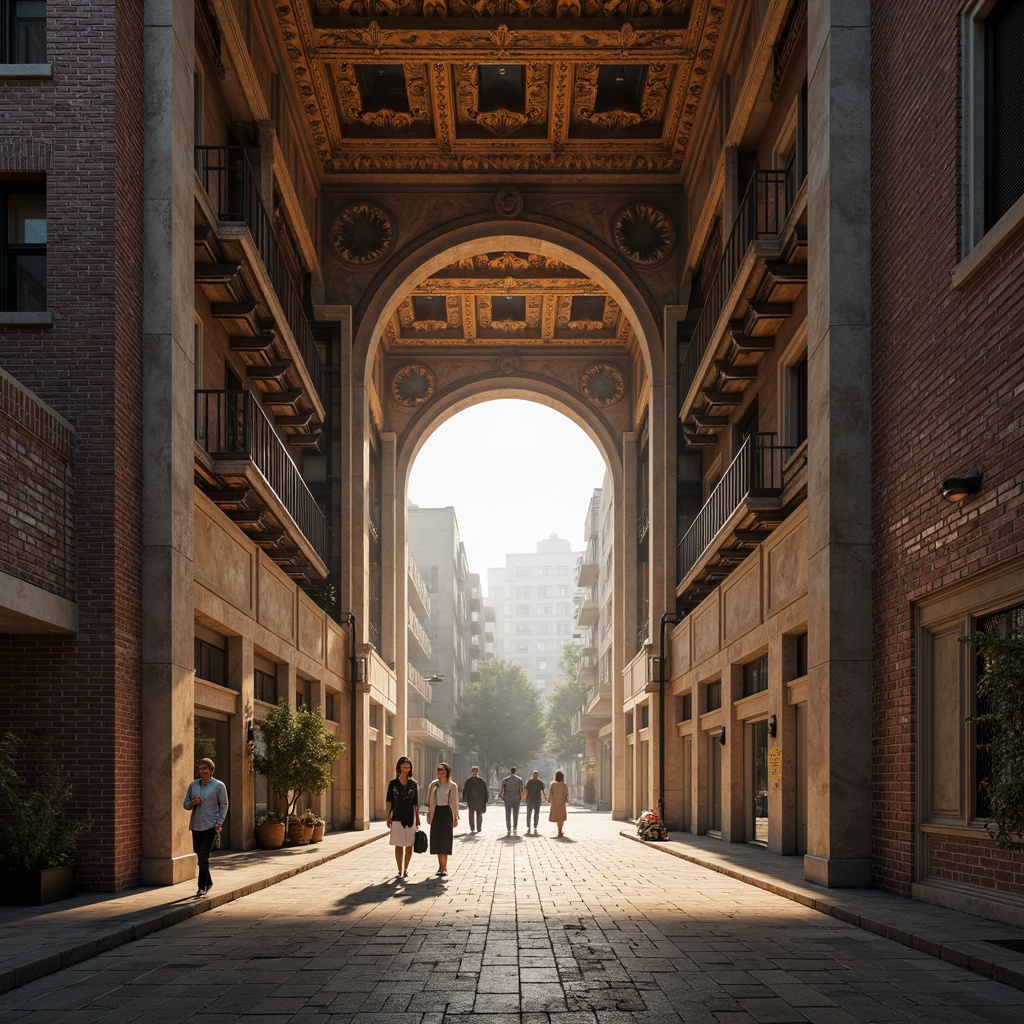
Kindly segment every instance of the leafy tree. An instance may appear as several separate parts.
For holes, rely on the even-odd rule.
[[[543,742],[539,693],[528,680],[522,667],[515,663],[492,658],[481,663],[479,681],[471,684],[464,691],[458,707],[455,726],[456,738],[461,750],[477,757],[484,775],[489,776],[493,769],[526,763],[538,753]]]
[[[572,735],[572,719],[580,710],[586,699],[587,687],[577,679],[582,662],[582,645],[574,642],[565,643],[558,664],[562,672],[562,680],[554,686],[551,693],[547,698],[547,707],[544,718],[546,743],[545,748],[558,764],[567,765],[585,750],[585,743],[583,737]]]
[[[1024,638],[998,635],[992,632],[976,632],[961,641],[973,645],[985,666],[977,680],[978,712],[971,720],[978,728],[978,749],[987,752],[990,762],[989,774],[979,782],[989,802],[988,828],[994,831],[996,844],[1001,850],[1024,851]]]
[[[263,719],[254,723],[261,742],[257,743],[253,758],[254,769],[264,776],[286,809],[285,818],[290,821],[302,795],[323,793],[332,783],[331,765],[346,746],[331,735],[318,708],[301,707],[295,713],[283,697]]]

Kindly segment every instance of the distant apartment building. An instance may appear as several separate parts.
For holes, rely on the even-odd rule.
[[[570,541],[552,534],[549,538],[539,541],[535,552],[506,554],[504,567],[488,569],[488,590],[495,614],[495,656],[522,665],[529,680],[545,697],[561,678],[558,663],[564,644],[572,640],[575,627],[574,594],[577,562],[583,552],[573,551]]]
[[[457,704],[469,680],[477,648],[470,642],[483,634],[473,632],[483,615],[478,575],[470,574],[465,546],[461,541],[455,508],[419,508],[411,504],[408,509],[409,634],[408,655],[408,744],[418,777],[429,780],[437,762],[455,757],[455,723]]]
[[[577,680],[588,687],[584,702],[573,721],[573,732],[585,739],[585,750],[580,768],[579,797],[585,803],[607,810],[611,802],[612,734],[613,594],[614,586],[612,492],[607,473],[601,487],[595,489],[588,505],[584,525],[586,547],[577,564],[575,601],[576,619],[574,636],[582,645],[582,656]]]

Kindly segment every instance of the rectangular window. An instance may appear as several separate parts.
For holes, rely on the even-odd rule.
[[[722,705],[722,692],[720,679],[706,684],[705,690],[705,713],[719,709]]]
[[[311,707],[311,702],[310,695],[311,685],[309,681],[299,678],[296,683],[296,708]]]
[[[768,689],[768,660],[766,656],[743,666],[743,693],[745,697]]]
[[[0,304],[0,310],[10,312],[41,312],[46,310],[46,254],[47,232],[45,187],[43,182],[0,182]]]
[[[964,162],[964,252],[968,254],[1024,194],[1024,83],[1018,73],[1019,55],[1024,37],[1024,0],[973,0],[965,5],[963,46]]]
[[[988,793],[982,784],[991,777],[992,767],[988,751],[983,749],[992,736],[992,724],[976,724],[973,750],[974,772],[975,817],[987,818],[991,811]],[[980,631],[1006,637],[1024,638],[1024,604],[978,619],[976,628]],[[981,697],[975,693],[975,714],[986,714],[992,710],[987,699]],[[975,679],[983,673],[985,667],[979,655],[976,667]]]
[[[340,694],[329,691],[325,693],[325,718],[330,721],[338,721],[338,717],[340,709]]]
[[[226,673],[226,658],[224,650],[215,646],[207,641],[196,637],[194,641],[194,665],[196,677],[221,686],[227,686]]]
[[[0,0],[0,63],[13,64],[41,64],[46,62],[46,0]]]
[[[275,705],[278,699],[277,678],[275,674],[255,668],[254,673],[254,699]]]
[[[683,722],[692,720],[692,694],[688,693],[677,699],[677,722]]]

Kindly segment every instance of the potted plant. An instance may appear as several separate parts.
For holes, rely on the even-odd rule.
[[[66,770],[45,750],[34,760],[38,769],[38,784],[34,789],[19,775],[15,763],[20,741],[8,731],[0,740],[0,905],[39,905],[74,896],[76,892],[74,858],[78,838],[91,827],[91,821],[70,818],[66,806],[71,798],[71,787]]]
[[[311,810],[306,810],[301,817],[302,822],[307,826],[311,828],[311,834],[310,843],[317,843],[323,840],[326,824],[323,818]]]
[[[289,825],[289,842],[307,844],[312,834],[312,827],[304,825],[298,820],[297,807],[303,795],[323,793],[332,782],[332,764],[346,746],[334,738],[328,730],[319,709],[304,707],[294,711],[283,697],[262,719],[255,723],[257,738],[253,759],[254,769],[263,775],[285,809],[285,817]]]
[[[285,837],[285,823],[283,817],[274,811],[263,810],[256,813],[255,821],[255,833],[258,846],[263,849],[278,849],[283,845]]]

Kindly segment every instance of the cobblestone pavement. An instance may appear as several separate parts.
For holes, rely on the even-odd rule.
[[[408,879],[397,879],[392,849],[378,841],[300,875],[0,996],[0,1021],[57,1024],[142,1022],[325,1022],[437,1024],[481,1018],[488,1024],[556,1024],[668,1022],[745,1024],[749,1022],[1024,1022],[1024,993],[772,894],[619,836],[622,824],[596,815],[570,813],[565,839],[554,838],[554,826],[542,820],[540,836],[505,837],[500,808],[491,807],[481,836],[470,836],[460,824],[446,880],[435,877],[436,857],[415,855]]]

